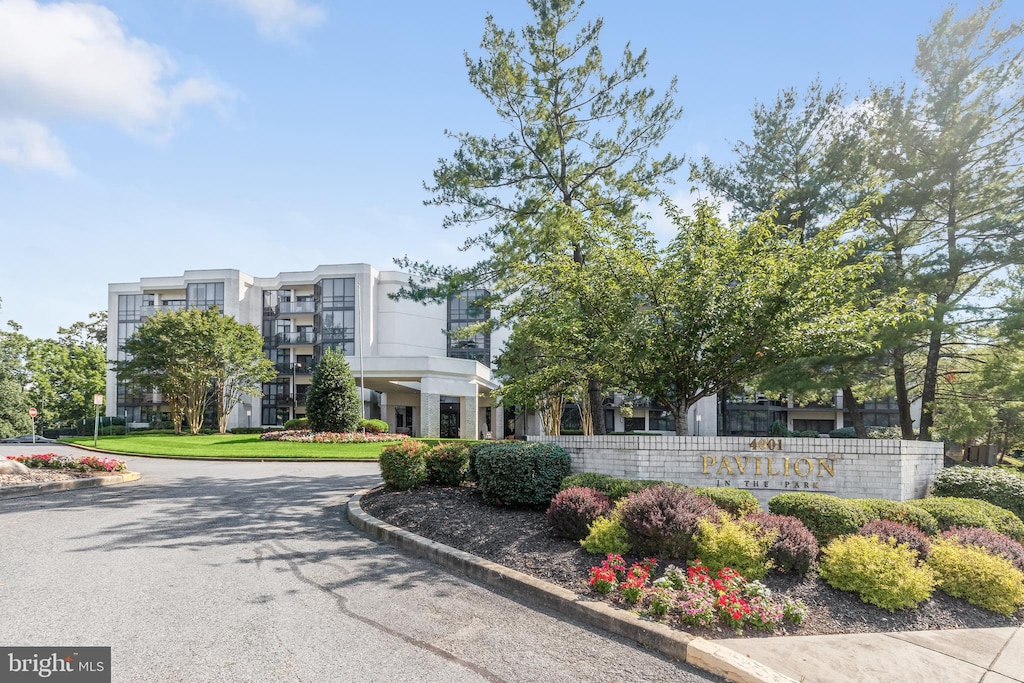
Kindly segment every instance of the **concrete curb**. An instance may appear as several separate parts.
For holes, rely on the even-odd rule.
[[[120,473],[62,481],[22,484],[0,488],[0,500],[32,496],[57,492],[113,485],[135,481],[141,479],[141,473],[126,471]]]
[[[160,459],[226,462],[378,462],[378,458],[312,458],[274,457],[261,456],[257,457],[207,457],[180,455],[166,455],[144,454],[105,450],[84,445],[67,442],[60,442],[60,445],[113,456]]]
[[[614,608],[606,603],[586,600],[566,589],[451,547],[422,537],[384,522],[366,513],[361,507],[361,498],[371,489],[365,489],[353,495],[347,506],[348,520],[362,531],[400,549],[425,558],[446,569],[460,573],[497,591],[532,605],[547,608],[586,624],[629,639],[675,660],[682,661],[736,683],[797,683],[791,679],[745,656],[705,639],[672,629],[660,623],[642,620],[635,614]]]

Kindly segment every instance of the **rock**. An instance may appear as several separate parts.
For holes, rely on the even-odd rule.
[[[0,474],[29,474],[32,470],[18,461],[6,459],[0,459]]]

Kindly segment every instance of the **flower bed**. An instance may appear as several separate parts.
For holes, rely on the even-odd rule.
[[[110,458],[102,458],[94,455],[78,456],[59,455],[54,453],[8,456],[7,458],[21,463],[30,468],[67,469],[83,472],[102,471],[110,472],[126,470],[126,463],[121,460]]]
[[[376,434],[369,432],[358,431],[354,432],[315,432],[308,430],[286,430],[281,431],[264,432],[260,437],[260,441],[276,441],[310,443],[376,443],[400,441],[409,438],[407,435],[387,433]]]

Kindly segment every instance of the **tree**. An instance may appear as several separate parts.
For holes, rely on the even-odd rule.
[[[25,335],[20,332],[21,328],[15,321],[8,321],[6,329],[0,329],[0,438],[28,433],[31,428],[31,419],[27,413],[30,403],[25,387],[29,380],[28,372],[24,365],[24,359],[29,340]]]
[[[876,213],[879,228],[889,233],[889,276],[905,289],[926,295],[933,309],[923,329],[911,327],[895,343],[898,398],[909,419],[907,379],[900,376],[903,356],[913,351],[921,334],[926,357],[920,389],[922,404],[920,439],[931,440],[942,357],[965,338],[972,326],[991,324],[994,313],[984,305],[986,290],[1009,265],[1022,262],[1024,255],[1024,163],[1024,63],[1019,40],[1024,28],[1020,22],[1002,26],[996,13],[1001,4],[995,1],[963,19],[955,20],[955,7],[948,8],[933,25],[932,34],[919,38],[915,69],[921,84],[909,94],[904,86],[874,89],[870,102],[872,130],[871,164],[883,174],[887,199]]]
[[[219,429],[226,432],[227,417],[244,392],[261,396],[259,383],[274,376],[270,369],[272,365],[262,354],[262,338],[254,326],[238,324],[233,318],[222,316],[217,307],[204,310],[195,309],[173,312],[160,312],[146,320],[123,345],[128,359],[115,364],[119,380],[139,389],[148,388],[159,392],[170,409],[176,432],[180,431],[180,423],[184,418],[194,435],[201,432],[207,409],[217,404]]]
[[[354,431],[358,426],[362,412],[361,399],[347,362],[343,355],[331,349],[326,349],[313,371],[310,389],[307,394],[306,406],[310,429],[314,431],[347,432]]]
[[[873,276],[880,266],[876,259],[854,259],[858,244],[840,238],[865,218],[863,209],[848,212],[813,236],[803,238],[786,227],[775,224],[770,214],[762,214],[753,224],[727,226],[717,215],[717,208],[703,201],[697,203],[694,217],[683,216],[667,201],[665,211],[679,229],[678,235],[659,255],[639,257],[647,261],[644,288],[632,335],[627,374],[638,391],[666,406],[675,417],[677,434],[685,435],[687,410],[700,399],[749,380],[791,359],[871,351],[873,341],[864,331],[899,319],[901,299],[878,300],[868,307]]]
[[[682,163],[671,154],[655,159],[652,154],[682,111],[673,104],[674,80],[660,100],[651,88],[636,86],[646,75],[646,52],[634,55],[627,44],[618,68],[608,73],[598,44],[602,20],[586,23],[572,36],[582,2],[575,0],[528,0],[536,21],[518,33],[498,27],[488,14],[482,45],[485,55],[478,59],[465,56],[470,83],[487,98],[511,133],[489,137],[464,133],[446,133],[459,143],[452,159],[440,159],[428,203],[453,208],[443,221],[444,228],[467,226],[478,230],[464,241],[464,249],[481,248],[485,256],[469,268],[438,267],[401,258],[398,263],[416,276],[402,294],[420,300],[443,300],[468,288],[482,287],[492,292],[488,302],[495,310],[531,284],[522,280],[521,265],[543,263],[557,255],[570,255],[577,268],[588,268],[587,240],[598,227],[590,221],[595,211],[619,220],[630,220],[640,201],[650,196]],[[599,411],[602,397],[600,377],[586,377],[591,410]],[[583,222],[561,220],[560,207],[578,213]],[[494,324],[512,322],[507,314],[493,317]],[[586,318],[595,311],[581,308],[572,314]],[[601,434],[603,421],[594,424]]]

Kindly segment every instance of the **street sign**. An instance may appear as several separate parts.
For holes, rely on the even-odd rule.
[[[93,399],[93,401],[94,405],[98,406],[103,404],[104,397],[100,394],[94,394]]]
[[[35,407],[30,407],[28,412],[31,418],[32,417],[33,418],[37,416],[37,411]]]

